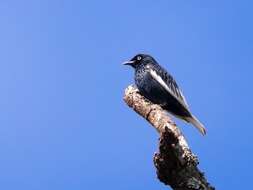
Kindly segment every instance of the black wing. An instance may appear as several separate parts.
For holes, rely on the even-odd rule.
[[[176,82],[170,74],[163,68],[159,65],[158,64],[154,65],[154,68],[151,68],[150,71],[151,76],[158,82],[174,97],[175,97],[188,111],[189,107],[185,98],[182,92],[178,86]]]

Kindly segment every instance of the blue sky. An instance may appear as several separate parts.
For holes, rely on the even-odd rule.
[[[138,116],[123,103],[122,98],[125,87],[133,82],[133,71],[127,67],[123,67],[120,63],[140,52],[148,53],[155,57],[176,79],[183,90],[193,112],[206,126],[208,134],[204,138],[193,127],[176,120],[183,131],[194,153],[199,156],[200,167],[205,173],[210,183],[218,189],[249,189],[251,185],[252,173],[250,169],[253,156],[251,143],[253,130],[251,126],[253,92],[252,87],[253,53],[252,1],[219,1],[162,1],[140,0],[118,1],[114,0],[98,1],[29,0],[25,1],[0,0],[0,89],[0,189],[11,190],[22,189],[26,190],[113,189],[129,190],[150,189],[169,189],[157,180],[152,160],[154,153],[157,149],[158,136],[148,123]]]

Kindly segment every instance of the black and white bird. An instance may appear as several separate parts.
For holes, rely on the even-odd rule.
[[[204,135],[207,133],[202,123],[190,112],[189,107],[183,94],[176,82],[170,74],[162,67],[158,64],[154,58],[149,55],[143,54],[138,54],[129,61],[124,62],[124,65],[128,65],[132,66],[135,70],[135,83],[141,94],[152,102],[160,105],[166,110],[173,115],[187,122],[192,124]]]

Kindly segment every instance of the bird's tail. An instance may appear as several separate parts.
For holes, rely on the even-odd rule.
[[[205,135],[206,133],[206,129],[205,129],[203,124],[194,116],[192,114],[192,117],[189,117],[185,118],[186,121],[192,124],[200,131],[202,135]]]

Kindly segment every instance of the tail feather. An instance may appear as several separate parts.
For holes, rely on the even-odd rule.
[[[187,116],[186,121],[192,124],[200,131],[202,135],[206,135],[206,129],[205,129],[203,124],[194,116],[190,117],[188,117]]]

